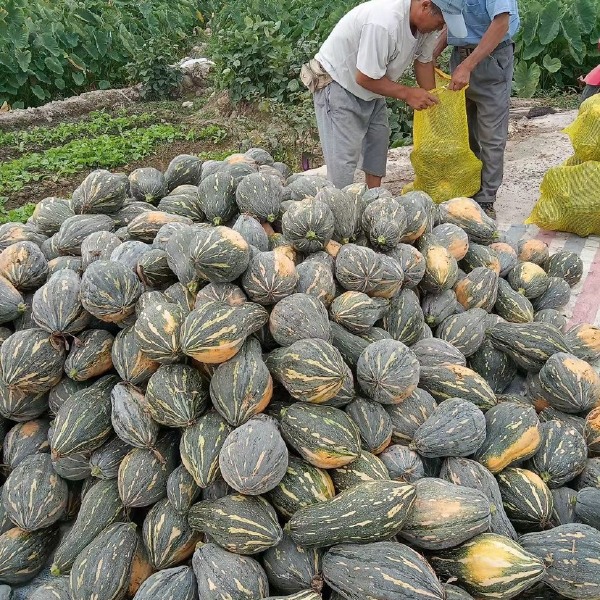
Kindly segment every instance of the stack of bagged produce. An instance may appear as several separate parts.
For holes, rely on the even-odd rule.
[[[177,156],[164,174],[148,167],[127,175],[98,171],[88,176],[69,199],[43,199],[28,223],[0,226],[0,405],[5,477],[0,508],[0,580],[17,600],[246,600],[273,599],[420,600],[516,597],[529,590],[544,597],[600,600],[600,379],[591,362],[600,359],[600,329],[589,323],[568,329],[561,311],[582,274],[582,261],[569,251],[550,255],[545,244],[532,239],[512,248],[473,201],[462,197],[436,205],[421,191],[399,196],[357,185],[338,191],[320,177],[292,173],[260,148],[219,162]]]

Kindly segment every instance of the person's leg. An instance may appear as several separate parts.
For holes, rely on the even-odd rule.
[[[390,130],[388,117],[387,106],[385,99],[378,99],[373,103],[372,107],[368,107],[367,112],[370,112],[368,128],[362,147],[362,156],[360,167],[365,173],[366,183],[369,188],[380,187],[382,179],[386,173],[387,158],[389,143]]]
[[[353,183],[356,169],[361,155],[362,143],[368,127],[368,122],[364,117],[361,101],[334,81],[325,88],[315,93],[315,106],[320,139],[327,167],[327,177],[338,188],[342,188]]]
[[[480,148],[480,158],[483,164],[481,189],[473,198],[481,204],[493,203],[503,179],[504,165],[504,154],[508,135],[508,131],[511,85],[513,74],[513,49],[511,45],[498,50],[485,60],[472,72],[468,94],[469,100],[476,105],[476,128],[473,133]]]
[[[469,99],[469,92],[470,88],[467,88],[466,93],[466,108],[469,131],[469,137],[470,147],[474,154],[480,159],[481,151],[478,135],[477,112],[477,103]],[[461,59],[457,48],[454,48],[451,55],[450,64],[450,70],[452,74],[456,68],[460,64]]]

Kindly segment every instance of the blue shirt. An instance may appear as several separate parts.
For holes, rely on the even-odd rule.
[[[518,30],[520,23],[518,11],[517,0],[466,0],[463,15],[466,25],[468,34],[466,38],[456,38],[448,35],[448,44],[454,46],[477,45],[489,27],[494,17],[500,14],[506,13],[510,13],[509,30],[503,41],[508,40],[514,37]]]

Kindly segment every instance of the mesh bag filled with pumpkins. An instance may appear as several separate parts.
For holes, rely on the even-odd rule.
[[[14,598],[73,600],[258,600],[264,598],[306,600],[420,600],[517,597],[530,591],[544,598],[600,599],[600,381],[592,363],[600,357],[600,329],[591,324],[568,325],[561,311],[584,270],[579,256],[563,251],[550,256],[546,245],[533,239],[511,246],[473,200],[461,197],[437,205],[422,191],[394,197],[384,189],[368,190],[360,183],[338,191],[321,177],[292,173],[261,149],[216,162],[185,155],[175,158],[165,173],[146,167],[127,175],[96,170],[67,199],[45,198],[28,222],[0,226],[0,404],[4,473],[0,510],[0,583],[13,587]]]

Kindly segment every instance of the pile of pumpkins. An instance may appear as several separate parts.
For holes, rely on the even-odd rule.
[[[584,270],[579,256],[563,251],[550,255],[546,244],[532,239],[513,247],[473,200],[460,197],[437,205],[422,191],[394,197],[387,191],[356,184],[339,191],[318,175],[294,174],[261,148],[218,162],[182,154],[164,172],[144,167],[128,175],[95,170],[68,198],[44,198],[28,222],[0,226],[0,426],[3,442],[3,472],[0,509],[0,593],[17,600],[283,600],[412,600],[507,599],[530,593],[539,597],[600,600],[600,378],[592,363],[600,358],[600,329],[591,323],[569,327],[561,312]]]

